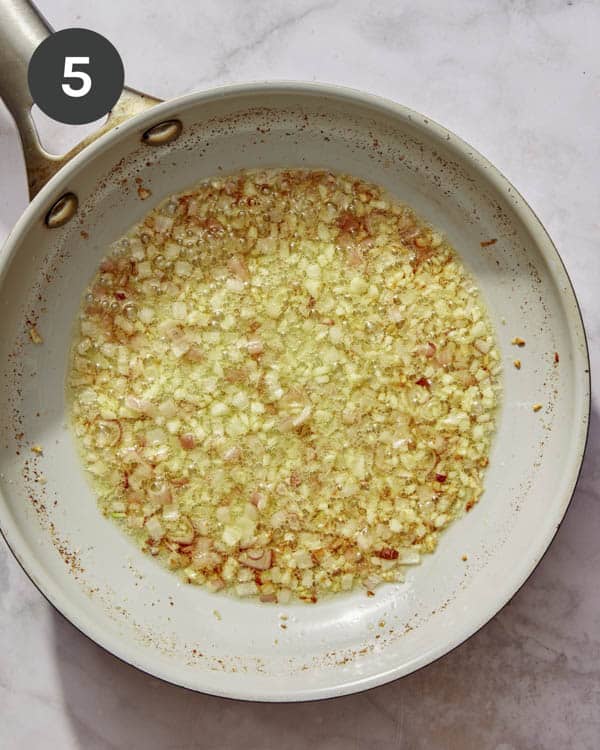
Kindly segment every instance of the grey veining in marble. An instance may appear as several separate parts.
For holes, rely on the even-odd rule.
[[[578,294],[589,334],[593,370],[600,366],[600,256],[598,251],[600,170],[600,83],[598,46],[600,5],[596,0],[472,0],[367,3],[356,0],[272,0],[142,1],[40,0],[41,9],[56,28],[87,26],[107,35],[123,54],[129,83],[162,98],[227,82],[273,78],[337,82],[387,96],[443,122],[488,156],[527,197],[558,245]],[[401,681],[364,694],[321,703],[289,706],[243,704],[194,694],[159,682],[119,662],[86,639],[51,609],[0,543],[0,747],[10,750],[45,747],[69,750],[226,748],[239,747],[290,750],[410,749],[504,750],[599,749],[600,745],[600,469],[596,459],[600,446],[600,402],[595,398],[588,455],[573,505],[548,554],[526,585],[491,623],[448,657]],[[4,109],[0,113],[0,238],[4,236],[26,203],[25,184],[16,133]],[[44,130],[59,147],[75,137],[48,123]]]

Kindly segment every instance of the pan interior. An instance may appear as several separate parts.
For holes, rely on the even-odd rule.
[[[586,348],[577,307],[566,276],[547,236],[519,197],[489,164],[452,136],[418,115],[349,93],[322,88],[289,85],[244,87],[189,98],[160,106],[94,146],[61,172],[33,203],[3,250],[1,359],[2,437],[0,452],[2,530],[33,579],[68,618],[112,652],[158,676],[199,690],[243,698],[290,700],[341,694],[401,676],[445,653],[491,617],[523,581],[543,553],[568,504],[584,445],[587,414]],[[107,247],[164,198],[207,177],[259,166],[327,168],[379,183],[447,236],[477,279],[493,321],[504,362],[504,400],[481,503],[445,533],[435,554],[407,574],[407,583],[384,586],[371,598],[359,591],[309,605],[272,606],[233,599],[187,585],[137,550],[115,525],[100,516],[65,421],[64,382],[73,323],[85,287]],[[51,232],[42,223],[48,207],[67,189],[79,195],[78,218]],[[170,145],[153,147],[139,141],[147,127],[175,116],[183,122],[183,134]],[[510,341],[517,335],[527,342],[517,355]],[[34,345],[28,332],[34,324],[44,341]],[[516,355],[523,361],[521,371],[511,365]]]

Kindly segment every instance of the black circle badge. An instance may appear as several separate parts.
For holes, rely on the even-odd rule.
[[[28,82],[32,99],[47,116],[67,124],[86,124],[98,119],[109,112],[121,94],[124,82],[124,68],[119,54],[113,45],[103,36],[93,31],[80,28],[71,28],[56,32],[44,40],[36,49],[31,58],[28,69]]]

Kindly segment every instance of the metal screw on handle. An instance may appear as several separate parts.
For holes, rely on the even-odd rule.
[[[180,120],[174,119],[157,124],[145,131],[142,137],[142,141],[150,145],[155,146],[163,145],[172,142],[178,138],[182,131],[183,126]]]
[[[66,193],[54,203],[46,215],[45,220],[47,227],[53,229],[65,225],[75,214],[78,207],[78,197],[73,193]]]

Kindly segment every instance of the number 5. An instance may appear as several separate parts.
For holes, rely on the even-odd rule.
[[[89,65],[90,57],[66,57],[64,67],[64,78],[79,79],[81,82],[81,87],[77,88],[73,88],[70,83],[62,83],[62,89],[65,94],[71,97],[82,97],[90,92],[92,85],[92,80],[88,73],[81,71],[77,71],[73,69],[73,65]]]

